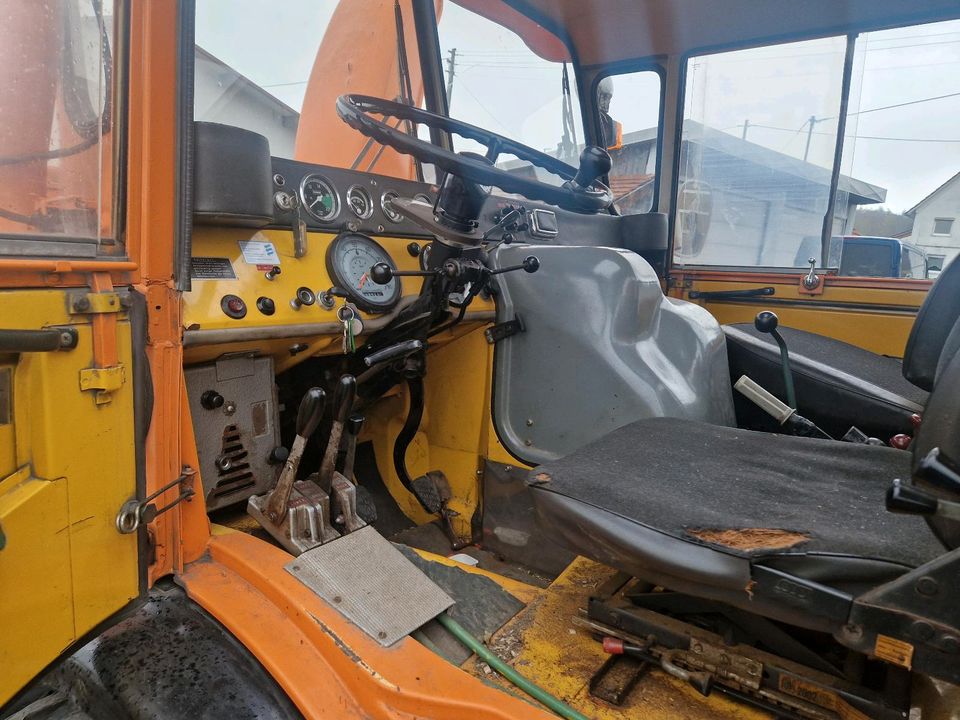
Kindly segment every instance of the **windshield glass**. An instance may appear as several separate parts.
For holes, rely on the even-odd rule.
[[[517,35],[505,27],[461,6],[449,2],[444,4],[438,27],[441,53],[443,58],[450,116],[492,131],[551,155],[575,166],[584,141],[581,115],[573,69],[570,63],[545,59],[537,54]],[[505,154],[496,164],[513,172],[537,177],[543,181],[560,184],[561,178],[532,167]],[[484,152],[476,142],[454,136],[454,148],[459,151]],[[483,5],[472,3],[481,11]]]
[[[420,67],[411,2],[387,3],[287,0],[281,4],[263,0],[196,0],[196,45],[194,115],[197,120],[233,125],[266,135],[273,156],[341,167],[350,167],[405,178],[417,177],[413,159],[376,145],[341,121],[334,110],[337,97],[346,93],[364,94],[421,105],[423,96]]]

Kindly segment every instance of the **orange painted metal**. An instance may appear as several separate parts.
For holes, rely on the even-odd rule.
[[[94,366],[101,368],[115,367],[118,363],[117,328],[117,313],[94,313],[91,318],[93,342]],[[103,293],[112,292],[114,287],[109,274],[100,272],[91,273],[91,289],[93,293]]]
[[[179,579],[189,595],[251,649],[307,718],[431,718],[436,720],[549,718],[553,716],[525,701],[496,690],[451,665],[409,637],[388,648],[381,647],[283,569],[292,557],[280,549],[243,533],[233,532],[211,538],[209,556],[189,565]]]
[[[367,143],[367,138],[341,121],[334,110],[337,97],[346,92],[391,99],[400,98],[396,23],[393,0],[352,0],[339,3],[327,28],[315,59],[300,115],[294,155],[297,160],[350,168]],[[404,36],[413,100],[418,107],[423,97],[423,89],[411,0],[399,0],[404,20]],[[377,160],[374,172],[409,179],[416,177],[412,157],[385,148]],[[373,143],[357,169],[365,170],[380,151],[381,146]],[[435,0],[438,13],[442,1]],[[328,82],[331,76],[337,78],[336,82]]]

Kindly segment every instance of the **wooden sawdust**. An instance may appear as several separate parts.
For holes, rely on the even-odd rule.
[[[744,528],[742,529],[705,529],[687,530],[688,534],[710,544],[720,545],[741,551],[785,549],[797,545],[810,539],[806,534],[787,530],[766,528]]]

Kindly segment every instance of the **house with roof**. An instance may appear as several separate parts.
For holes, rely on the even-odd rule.
[[[909,239],[924,249],[928,256],[928,266],[930,270],[941,270],[960,254],[960,227],[957,222],[960,212],[960,172],[958,172],[905,213],[913,219],[913,228]]]

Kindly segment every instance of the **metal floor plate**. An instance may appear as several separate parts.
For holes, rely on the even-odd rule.
[[[372,527],[366,527],[303,553],[285,566],[286,570],[383,646],[389,646],[418,628],[454,604],[451,598]]]

